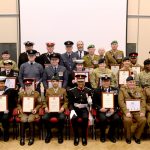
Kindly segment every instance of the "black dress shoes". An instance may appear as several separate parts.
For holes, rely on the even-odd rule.
[[[28,144],[29,146],[33,144],[34,143],[34,139],[32,138],[30,138]]]
[[[106,140],[106,138],[104,137],[100,137],[100,140],[103,144]]]
[[[23,146],[25,145],[25,140],[26,139],[22,138],[20,140],[20,145]]]
[[[131,139],[126,139],[126,143],[129,144],[131,144]]]
[[[82,145],[85,146],[87,145],[87,138],[82,138]]]
[[[58,143],[61,144],[63,143],[63,137],[62,136],[58,136]]]
[[[51,136],[49,135],[47,135],[45,139],[45,143],[49,143],[51,139]]]
[[[115,137],[111,136],[107,138],[109,138],[109,139],[112,143],[116,143],[116,141]]]
[[[79,143],[79,139],[80,138],[76,137],[74,139],[74,144],[76,147]]]
[[[135,136],[133,137],[135,142],[138,144],[142,143],[141,142],[139,138],[138,140]]]

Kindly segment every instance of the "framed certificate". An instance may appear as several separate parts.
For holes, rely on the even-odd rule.
[[[32,90],[35,91],[36,85],[36,80],[33,78],[23,78],[26,79],[33,79],[34,81],[32,83]]]
[[[23,111],[24,112],[31,112],[34,108],[34,97],[23,97],[22,105]]]
[[[15,90],[16,86],[16,77],[7,77],[5,82],[5,86],[7,86],[9,88],[14,88]]]
[[[51,80],[47,80],[48,84],[48,88],[52,88],[53,86],[52,85],[52,81]],[[59,80],[59,87],[62,88],[62,84],[63,80]]]
[[[82,75],[86,75],[85,82],[89,82],[89,72],[85,71],[86,72],[74,72],[74,74],[75,76],[78,75],[78,74]],[[75,83],[76,81],[77,83],[77,78],[75,77]]]
[[[129,71],[125,71],[119,70],[119,85],[120,85],[126,84],[126,80],[128,76],[129,78],[130,72]]]
[[[4,111],[8,110],[8,102],[7,95],[1,95],[0,98],[0,112],[4,112]]]
[[[114,94],[113,93],[109,93],[103,92],[102,95],[102,107],[105,108],[114,108]]]
[[[126,100],[126,106],[128,110],[132,112],[136,111],[140,111],[140,100],[138,99],[128,99],[130,100]]]
[[[60,97],[55,97],[51,96],[53,97],[49,97],[48,101],[49,111],[50,112],[59,112],[60,108]]]
[[[120,68],[120,65],[111,65],[111,71],[116,75],[118,72]]]
[[[139,66],[133,66],[132,69],[134,73],[135,71],[138,75],[141,71],[141,67]]]

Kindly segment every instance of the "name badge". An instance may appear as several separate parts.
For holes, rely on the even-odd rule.
[[[63,72],[58,72],[59,76],[63,76]]]

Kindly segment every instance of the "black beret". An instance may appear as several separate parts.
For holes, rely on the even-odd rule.
[[[10,53],[6,50],[7,51],[3,51],[2,54],[3,55],[4,54],[8,54]]]
[[[71,41],[67,41],[63,43],[65,44],[64,45],[68,46],[72,46],[74,43]]]
[[[105,63],[105,59],[103,58],[99,60],[98,64]]]
[[[144,65],[146,65],[150,64],[150,59],[146,59],[144,62]]]
[[[54,76],[50,79],[53,80],[59,81],[60,80],[59,76]]]
[[[87,48],[87,49],[91,48],[95,48],[95,45],[94,44],[90,44]]]
[[[113,44],[118,44],[118,42],[119,41],[115,40],[111,42],[111,46]]]
[[[135,79],[131,76],[130,76],[128,77],[127,77],[126,81],[130,81]]]
[[[33,46],[34,44],[34,43],[30,41],[28,41],[24,42],[24,45],[27,46]]]

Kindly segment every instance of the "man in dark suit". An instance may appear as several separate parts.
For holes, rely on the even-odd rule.
[[[64,66],[59,65],[60,57],[61,56],[57,53],[54,53],[50,55],[50,64],[51,62],[50,66],[46,67],[43,74],[43,84],[45,89],[49,88],[48,87],[48,85],[47,80],[51,80],[53,76],[59,76],[60,80],[63,80],[62,87],[66,88],[67,87],[68,79],[68,72]]]
[[[79,59],[79,58],[78,54],[72,51],[73,49],[73,44],[75,44],[71,41],[67,41],[63,44],[66,46],[66,52],[61,55],[62,60],[62,64],[68,71],[68,87],[71,87],[72,85],[72,71],[74,70],[76,65],[75,60],[78,59]]]
[[[26,51],[20,54],[18,64],[18,68],[20,68],[21,64],[22,64],[28,61],[28,57],[27,52],[29,50],[33,50],[34,43],[29,41],[28,41],[24,43],[25,47],[25,49]],[[38,51],[36,54],[37,58],[40,54]]]
[[[87,55],[88,53],[88,52],[84,50],[84,45],[83,41],[78,41],[77,44],[77,49],[76,53],[78,54],[80,59],[82,59],[84,55]]]

